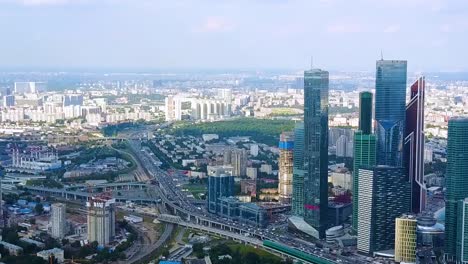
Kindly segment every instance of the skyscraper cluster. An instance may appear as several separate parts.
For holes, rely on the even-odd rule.
[[[375,108],[375,121],[374,134],[372,134],[372,94],[368,92],[360,93],[360,100],[359,129],[354,135],[354,145],[353,214],[353,228],[358,237],[357,246],[358,251],[365,254],[388,250],[395,247],[395,240],[401,242],[401,233],[395,233],[396,227],[395,223],[396,219],[408,213],[420,213],[424,208],[425,202],[424,167],[424,77],[420,77],[411,87],[411,96],[408,105],[406,100],[407,62],[396,60],[382,60],[376,61]],[[408,248],[399,248],[399,252],[406,256],[408,252]],[[404,232],[414,232],[405,230]],[[401,243],[397,246],[402,247]]]

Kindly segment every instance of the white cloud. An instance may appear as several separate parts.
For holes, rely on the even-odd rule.
[[[216,32],[225,32],[230,31],[234,29],[234,25],[229,21],[225,18],[223,17],[212,16],[214,17],[208,17],[202,22],[200,26],[197,27],[192,31],[197,32],[205,33]]]

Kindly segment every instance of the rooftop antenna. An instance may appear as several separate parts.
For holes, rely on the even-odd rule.
[[[383,51],[381,49],[381,60],[383,60]]]

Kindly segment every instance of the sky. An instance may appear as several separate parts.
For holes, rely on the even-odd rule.
[[[308,69],[313,55],[314,67],[337,71],[375,71],[375,61],[383,55],[384,59],[401,59],[408,60],[409,71],[468,71],[468,0],[462,0],[0,0],[0,65],[1,69],[26,68],[37,69],[48,68],[61,69],[74,68],[95,69],[99,68],[144,69]]]

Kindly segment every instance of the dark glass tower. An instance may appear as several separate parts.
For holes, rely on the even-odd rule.
[[[317,231],[316,237],[324,238],[327,218],[328,200],[328,106],[329,72],[318,69],[312,69],[304,72],[304,133],[305,137],[304,146],[304,168],[306,172],[304,179],[304,220]]]
[[[219,212],[220,206],[219,198],[224,197],[229,197],[234,195],[234,177],[229,175],[221,174],[216,174],[218,175],[208,177],[208,208],[209,212],[214,213]]]
[[[294,132],[295,141],[293,153],[293,182],[292,205],[292,211],[293,215],[302,217],[304,214],[304,173],[305,175],[304,166],[304,125],[305,124],[301,123],[296,125]]]
[[[454,259],[456,255],[457,235],[457,214],[458,210],[457,205],[460,200],[462,200],[468,196],[468,118],[452,118],[448,124],[447,164],[446,177],[446,195],[445,232],[445,254],[448,259]]]
[[[376,85],[375,108],[375,113],[376,125],[375,130],[377,138],[377,164],[382,165],[396,166],[399,167],[403,166],[403,144],[406,104],[406,93],[407,65],[407,61],[389,60],[379,60],[376,64]]]
[[[376,251],[388,250],[393,248],[395,237],[395,219],[405,213],[409,212],[410,196],[410,184],[406,179],[406,169],[402,167],[392,167],[383,165],[359,169],[359,178],[358,217],[358,229],[357,248],[360,253],[371,254]]]
[[[404,164],[407,169],[408,175],[412,186],[411,197],[411,211],[416,214],[419,213],[425,209],[426,199],[426,189],[424,181],[424,144],[425,140],[424,131],[424,112],[425,82],[424,77],[420,77],[411,87],[411,93],[410,100],[406,108],[405,142],[405,147]]]
[[[372,116],[373,98],[373,94],[370,92],[362,92],[360,93],[359,102],[359,129],[363,134],[368,135],[366,134],[371,134],[372,124]]]

